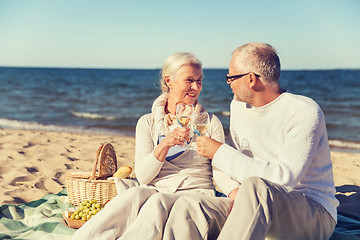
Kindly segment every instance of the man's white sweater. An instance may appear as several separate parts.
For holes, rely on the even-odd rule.
[[[335,197],[335,191],[328,139],[324,115],[319,106],[310,98],[289,93],[283,93],[276,99],[263,107],[253,107],[246,103],[233,100],[231,104],[230,131],[230,145],[223,144],[215,154],[212,165],[225,172],[241,183],[249,177],[257,176],[284,186],[290,190],[298,191],[318,202],[327,210],[336,221],[338,201]]]

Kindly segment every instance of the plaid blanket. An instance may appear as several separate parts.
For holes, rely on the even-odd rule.
[[[67,198],[66,187],[62,191],[57,194],[48,194],[38,200],[18,205],[5,204],[0,206],[0,240],[7,239],[42,240],[48,239],[55,240],[68,240],[77,229],[68,228],[62,217],[62,213],[72,205],[67,203]],[[333,235],[329,240],[360,240],[360,217],[355,216],[344,212],[338,212],[338,222]],[[217,193],[218,198],[222,196],[221,193]]]
[[[66,203],[67,194],[66,193],[66,189],[64,189],[57,194],[48,194],[38,200],[18,205],[5,204],[0,206],[0,239],[32,239],[41,240],[45,239],[58,240],[56,239],[63,240],[69,239],[76,230],[68,227],[67,226],[62,217],[62,213],[72,205]]]

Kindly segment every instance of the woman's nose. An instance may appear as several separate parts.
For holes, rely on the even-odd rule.
[[[194,81],[191,85],[191,88],[194,90],[200,90],[201,86],[201,83],[199,83],[195,81],[195,83]]]

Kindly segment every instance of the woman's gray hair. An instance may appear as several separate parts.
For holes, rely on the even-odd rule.
[[[232,55],[238,57],[238,58],[244,66],[249,68],[248,70],[261,75],[265,82],[269,84],[277,83],[280,77],[280,73],[281,69],[280,60],[276,52],[275,48],[268,44],[264,43],[249,43],[235,49]]]
[[[202,70],[202,64],[193,54],[186,52],[178,52],[168,57],[165,61],[162,68],[161,73],[161,78],[160,82],[161,88],[163,93],[169,92],[169,88],[165,80],[165,76],[174,77],[177,71],[184,65],[189,64],[197,66],[201,68]]]

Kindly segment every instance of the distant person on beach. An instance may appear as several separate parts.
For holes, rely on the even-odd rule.
[[[176,117],[176,108],[178,104],[193,104],[196,113],[205,113],[206,111],[197,100],[202,89],[203,74],[201,62],[189,53],[180,52],[170,56],[165,62],[162,71],[161,85],[163,93],[153,103],[152,112],[141,117],[136,125],[135,174],[141,186],[131,188],[119,194],[106,205],[104,209],[87,222],[73,235],[73,239],[141,239],[216,239],[225,221],[232,204],[232,199],[221,197],[215,197],[215,189],[212,176],[223,192],[227,193],[235,187],[240,186],[237,182],[218,170],[212,170],[210,159],[199,156],[196,149],[191,149],[186,145],[194,136],[188,127],[181,127],[178,123]],[[219,143],[224,142],[224,132],[220,120],[214,115],[209,113],[210,123],[208,135]],[[183,208],[183,204],[190,202],[198,207],[190,214]],[[203,202],[207,202],[206,215],[203,214],[202,207]],[[186,223],[190,221],[194,224],[189,227]]]
[[[212,159],[212,165],[226,173],[242,185],[233,189],[228,196],[234,201],[233,207],[218,239],[264,239],[268,237],[272,239],[329,239],[334,231],[337,219],[337,210],[338,202],[336,198],[327,132],[323,113],[319,106],[310,98],[285,92],[279,85],[280,69],[280,60],[274,48],[268,44],[258,43],[249,43],[238,48],[233,52],[228,74],[226,78],[234,94],[234,98],[231,103],[230,132],[230,145],[205,136],[198,137],[196,142],[198,153],[202,156]]]

